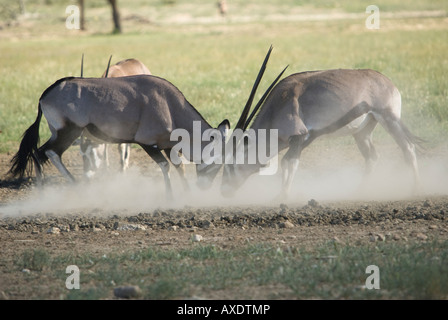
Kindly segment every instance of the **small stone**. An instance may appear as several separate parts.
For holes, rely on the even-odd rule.
[[[176,231],[178,228],[178,226],[174,225],[172,226],[171,226],[167,229],[171,231]]]
[[[333,243],[341,243],[340,239],[338,237],[334,236],[330,241]]]
[[[141,289],[137,286],[123,286],[115,288],[114,289],[114,295],[119,298],[123,298],[127,299],[132,298],[136,298],[140,296],[141,294]]]
[[[61,232],[68,232],[70,231],[70,227],[67,225],[60,225],[59,228]]]
[[[279,223],[279,227],[282,228],[293,228],[294,226],[294,224],[289,221],[284,221],[286,222]]]
[[[416,238],[423,241],[428,239],[428,235],[427,237],[426,235],[422,233],[418,233],[414,236],[418,237]]]
[[[215,227],[213,223],[210,221],[206,220],[201,223],[201,227],[205,229],[213,228]]]
[[[192,241],[195,242],[199,242],[203,240],[203,237],[201,235],[197,234],[195,234],[194,236],[193,234]]]
[[[146,227],[140,224],[119,224],[115,226],[116,228],[116,230],[123,231],[131,231],[146,230]]]
[[[49,234],[58,234],[60,233],[60,229],[57,227],[52,227],[48,229],[47,232]]]
[[[436,225],[431,225],[430,224],[429,229],[438,229],[438,226]]]
[[[426,200],[423,205],[425,207],[431,207],[432,206],[432,202],[430,200]]]
[[[22,272],[28,274],[30,274],[30,270],[25,268],[26,269],[22,269]]]
[[[385,241],[386,239],[386,237],[382,234],[378,233],[374,235],[376,236],[378,241]]]
[[[374,242],[378,239],[377,238],[376,236],[372,234],[373,235],[370,235],[369,240],[370,242]]]
[[[314,199],[312,199],[308,201],[308,205],[312,207],[318,207],[319,205],[319,203]]]
[[[398,241],[401,239],[400,235],[396,234],[395,233],[392,237],[393,240]]]
[[[103,230],[100,228],[94,227],[90,230],[93,232],[99,232]]]

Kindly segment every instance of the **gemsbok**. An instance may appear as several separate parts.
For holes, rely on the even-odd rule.
[[[90,78],[68,77],[58,80],[44,91],[39,100],[37,117],[34,123],[25,131],[18,151],[11,160],[12,164],[9,173],[13,176],[23,177],[29,171],[28,163],[33,163],[39,185],[43,179],[43,163],[50,160],[60,173],[70,181],[75,182],[74,178],[61,161],[61,156],[80,135],[84,129],[99,140],[111,143],[134,143],[140,145],[162,170],[168,200],[173,198],[171,183],[169,175],[169,162],[162,153],[163,150],[172,162],[171,156],[178,142],[171,138],[174,130],[181,129],[192,135],[197,134],[194,129],[200,128],[199,150],[201,154],[212,145],[225,146],[226,134],[230,126],[228,119],[222,121],[217,129],[213,129],[201,115],[186,99],[180,90],[167,80],[151,75],[137,75],[133,76],[110,78]],[[222,165],[222,161],[205,160],[201,157],[195,161],[196,152],[189,152],[185,157],[196,164],[197,182],[201,189],[209,188]],[[50,128],[51,136],[48,141],[39,147],[39,127],[43,113]],[[265,70],[270,50],[260,70],[244,109],[250,108],[257,88]],[[184,187],[189,188],[183,171],[179,171]],[[222,158],[223,153],[217,152],[212,158]],[[191,149],[195,149],[195,137],[191,143]],[[209,139],[201,139],[208,131]],[[176,168],[184,168],[178,164],[173,163]]]
[[[328,134],[339,135],[352,135],[366,163],[366,175],[371,172],[378,156],[372,141],[372,132],[379,122],[393,138],[403,152],[406,162],[412,167],[415,184],[414,192],[419,191],[419,171],[416,154],[416,147],[422,147],[423,140],[410,132],[401,120],[401,95],[390,79],[378,72],[368,69],[360,70],[339,69],[296,73],[281,80],[271,91],[264,102],[261,100],[248,118],[249,110],[244,109],[236,128],[246,132],[252,118],[256,115],[250,128],[255,135],[244,135],[239,138],[238,146],[229,157],[235,159],[242,151],[246,157],[250,140],[256,139],[259,129],[266,129],[269,135],[270,129],[278,129],[278,152],[287,149],[281,161],[282,175],[282,189],[277,198],[284,199],[288,197],[293,179],[298,168],[300,156],[304,148],[320,136]],[[253,163],[228,161],[224,165],[221,192],[224,196],[232,196],[239,187],[253,174],[258,172],[265,164],[257,160]]]
[[[84,130],[80,138],[80,152],[83,158],[83,163],[84,173],[87,178],[91,178],[103,163],[107,167],[109,167],[108,145],[92,136],[87,130]],[[143,74],[151,75],[150,70],[140,61],[136,59],[126,59],[118,62],[114,65],[109,67],[109,64],[102,76],[103,78],[108,77],[119,77]],[[118,146],[118,151],[120,155],[120,167],[122,172],[126,171],[129,166],[129,162],[131,145],[127,143],[120,143]]]

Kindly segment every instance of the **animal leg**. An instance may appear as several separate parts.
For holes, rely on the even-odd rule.
[[[43,169],[41,164],[40,163],[40,162],[35,154],[32,155],[34,162],[33,160],[35,170],[36,172],[37,185],[40,186],[42,186],[44,177],[43,176]]]
[[[108,167],[109,169],[109,163],[108,148],[108,144],[103,144],[104,148],[103,155],[103,159],[105,163],[107,169]]]
[[[282,168],[283,172],[282,181],[282,194],[285,198],[289,195],[292,184],[293,179],[297,171],[299,163],[299,159],[302,151],[304,147],[305,136],[301,135],[299,136],[295,136],[291,137],[289,144],[289,148],[285,155],[282,159]]]
[[[185,191],[190,191],[190,187],[186,178],[185,177],[185,167],[182,161],[180,164],[173,164],[177,171],[181,179],[182,184]],[[165,153],[168,159],[170,159],[170,157],[171,149],[167,149],[166,148]],[[180,154],[179,155],[180,157]]]
[[[107,144],[101,144],[94,142],[88,138],[83,135],[81,136],[80,151],[83,158],[83,164],[84,174],[87,179],[91,179],[95,174],[101,166],[101,164],[107,157],[106,150]]]
[[[375,165],[378,159],[378,155],[372,140],[372,133],[376,126],[378,122],[372,117],[365,127],[353,135],[359,149],[365,160],[366,165],[365,172],[365,177],[369,176],[372,172]]]
[[[402,124],[399,119],[390,116],[388,117],[383,117],[380,122],[393,138],[401,149],[403,153],[406,162],[411,168],[413,172],[414,178],[414,193],[419,193],[421,188],[420,183],[420,177],[416,154],[416,149],[414,144],[411,140]]]
[[[167,198],[170,202],[173,198],[171,183],[169,173],[169,164],[168,160],[164,157],[160,150],[156,146],[140,145],[154,161],[158,164],[162,171],[164,178]]]
[[[285,162],[287,166],[287,174],[283,175],[282,192],[287,196],[288,196],[291,188],[293,179],[297,171],[299,163],[299,159],[298,158],[290,157],[292,158],[288,158]]]
[[[74,178],[68,170],[63,164],[60,157],[55,151],[51,150],[47,150],[46,149],[45,154],[65,178],[72,182],[76,182]]]
[[[121,171],[123,172],[127,170],[129,166],[130,148],[130,144],[126,144],[128,143],[124,144],[120,144],[119,143],[118,148],[120,155],[121,167]]]
[[[61,156],[73,143],[81,134],[82,128],[73,125],[69,125],[61,130],[56,131],[50,125],[50,129],[52,133],[51,137],[44,145],[39,148],[38,152],[40,155],[44,154],[46,158],[50,159],[50,160],[65,178],[72,182],[76,181],[68,170],[63,164],[61,160]]]

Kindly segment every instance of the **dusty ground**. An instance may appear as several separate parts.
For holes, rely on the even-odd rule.
[[[211,193],[186,195],[184,203],[170,204],[165,203],[161,174],[141,149],[132,149],[131,160],[133,168],[138,167],[141,171],[130,170],[135,179],[127,180],[121,175],[94,188],[83,182],[78,186],[68,187],[52,166],[46,167],[47,181],[44,192],[37,190],[31,180],[19,187],[18,180],[8,181],[5,177],[12,155],[0,154],[0,241],[1,245],[0,276],[0,293],[8,287],[9,299],[28,298],[27,286],[21,282],[22,275],[2,277],[1,268],[10,268],[15,258],[25,250],[38,247],[47,248],[53,254],[65,253],[69,251],[103,253],[137,249],[152,246],[171,249],[191,245],[191,234],[201,234],[204,242],[226,248],[232,248],[252,242],[257,242],[310,247],[328,241],[338,241],[342,243],[355,245],[377,241],[393,241],[397,242],[443,240],[448,240],[448,196],[442,193],[432,192],[413,198],[391,196],[389,200],[361,199],[350,199],[312,198],[299,190],[294,194],[301,199],[284,202],[267,201],[266,197],[273,197],[273,191],[264,192],[263,188],[269,186],[259,184],[256,192],[233,200],[212,198]],[[311,153],[303,159],[303,170],[313,166],[322,172],[329,158],[322,156],[325,148],[321,147],[322,152]],[[70,170],[79,177],[81,173],[81,159],[75,147],[64,155],[64,160]],[[345,154],[336,159],[331,157],[331,163],[336,166],[349,162],[352,167],[363,163],[359,155],[354,156],[352,146],[347,146]],[[131,192],[125,197],[110,188],[115,184]],[[157,195],[142,200],[140,194],[152,193]],[[50,228],[59,228],[60,234],[49,233]],[[402,166],[400,157],[391,170]],[[345,187],[346,183],[336,181],[337,186]],[[428,169],[433,163],[426,163],[426,172],[432,172]],[[253,298],[265,298],[261,292]],[[177,173],[173,171],[172,176],[176,182]],[[310,174],[303,174],[303,179],[308,179]],[[445,179],[438,170],[439,179]],[[269,181],[278,182],[274,176]],[[193,172],[188,171],[189,176],[194,177]],[[342,171],[341,175],[346,175],[348,171]],[[145,206],[148,201],[153,204]]]

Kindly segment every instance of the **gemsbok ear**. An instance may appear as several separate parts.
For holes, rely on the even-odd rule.
[[[230,129],[230,123],[228,119],[225,119],[219,124],[218,129],[220,131],[223,138],[224,140],[227,137]]]

